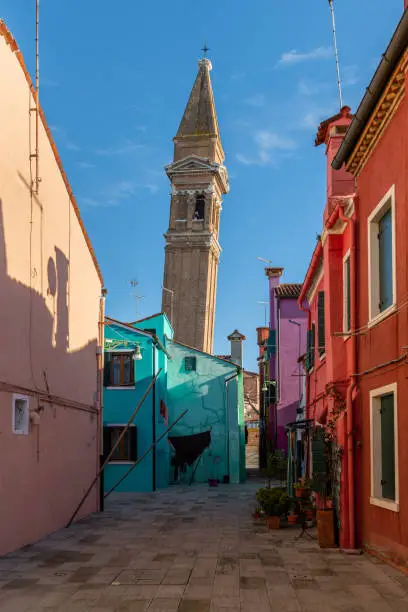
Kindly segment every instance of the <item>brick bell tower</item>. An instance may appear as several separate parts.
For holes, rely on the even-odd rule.
[[[165,235],[165,260],[162,305],[174,328],[176,340],[198,349],[211,353],[213,348],[218,263],[221,249],[218,239],[222,196],[229,191],[228,175],[223,163],[225,157],[221,143],[210,77],[211,62],[205,58],[199,61],[198,73],[174,141],[174,161],[164,168],[171,182],[171,195],[169,227]]]

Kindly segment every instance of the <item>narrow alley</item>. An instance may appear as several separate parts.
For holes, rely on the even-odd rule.
[[[322,610],[356,612],[408,611],[408,577],[367,555],[345,555],[336,550],[323,552],[310,537],[297,538],[301,532],[296,528],[268,531],[263,521],[252,519],[255,491],[259,483],[250,480],[243,486],[227,485],[213,488],[203,485],[173,487],[160,493],[114,495],[103,514],[95,514],[34,544],[0,559],[0,609],[4,612],[45,611],[52,612],[164,611],[195,612],[233,610],[264,612],[268,610],[291,611]]]

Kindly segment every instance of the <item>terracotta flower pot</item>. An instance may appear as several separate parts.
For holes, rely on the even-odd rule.
[[[294,514],[290,515],[288,515],[288,523],[292,525],[295,525],[297,523],[298,519],[298,515]]]
[[[315,518],[315,514],[314,510],[306,510],[305,513],[306,520],[311,521]]]
[[[280,527],[280,517],[278,516],[266,516],[266,522],[269,529],[279,529]]]
[[[303,499],[307,499],[310,495],[310,490],[309,488],[297,487],[295,490],[295,494],[296,498]]]

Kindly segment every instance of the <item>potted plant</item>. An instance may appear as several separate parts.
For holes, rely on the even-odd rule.
[[[267,459],[267,464],[263,471],[263,475],[267,478],[268,482],[268,487],[271,487],[271,481],[273,480],[278,481],[282,484],[286,479],[287,473],[287,459],[282,451],[275,451],[270,453]]]
[[[317,519],[318,541],[320,548],[329,548],[336,546],[334,518],[334,510],[332,506],[330,493],[331,487],[331,480],[329,475],[325,474],[315,474],[313,485],[313,490],[316,494],[317,506]]]
[[[294,484],[295,494],[295,496],[299,499],[307,499],[310,497],[311,489],[311,482],[308,478],[303,478],[298,482]]]
[[[299,515],[293,511],[291,511],[288,515],[288,524],[293,525],[297,524],[299,517]]]
[[[268,528],[272,529],[276,529],[280,528],[280,521],[281,515],[287,511],[288,499],[284,489],[280,488],[274,488],[266,487],[258,490],[256,496],[259,503],[265,515]]]

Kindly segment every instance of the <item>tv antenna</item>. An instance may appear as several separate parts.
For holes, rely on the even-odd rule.
[[[335,17],[334,9],[333,0],[329,0],[329,4],[331,13],[332,21],[332,26],[334,45],[335,59],[336,63],[337,81],[339,101],[340,105],[340,110],[343,106],[342,95],[341,79],[340,74],[339,60],[337,42],[336,32]]]
[[[131,287],[135,290],[134,296],[135,298],[135,319],[137,322],[139,315],[139,300],[144,299],[144,296],[139,295],[138,290],[138,286],[139,284],[137,280],[130,280],[129,282]]]

